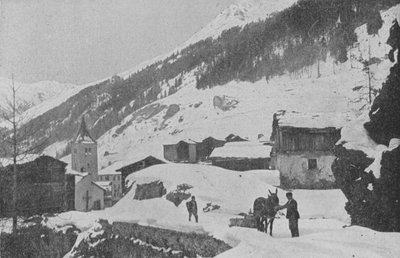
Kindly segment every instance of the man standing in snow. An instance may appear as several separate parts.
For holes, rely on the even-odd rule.
[[[299,237],[298,222],[298,220],[300,217],[297,207],[297,201],[293,199],[293,195],[290,191],[286,194],[288,201],[285,205],[277,207],[276,210],[287,209],[286,217],[289,221],[289,228],[293,237]]]
[[[197,224],[198,222],[197,205],[195,198],[195,196],[192,196],[191,201],[187,202],[186,204],[189,214],[189,221],[191,221],[191,218],[193,214],[194,216]]]

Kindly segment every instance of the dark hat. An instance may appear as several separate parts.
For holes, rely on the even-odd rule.
[[[195,199],[195,196],[192,196],[191,199]]]
[[[292,192],[287,192],[286,195],[287,197],[292,196],[293,196]]]

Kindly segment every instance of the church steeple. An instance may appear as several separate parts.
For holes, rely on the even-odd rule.
[[[80,127],[76,136],[74,140],[74,142],[83,142],[92,143],[96,143],[95,139],[91,136],[87,128],[87,127],[84,116],[82,116],[81,121]]]
[[[75,138],[73,140],[71,147],[71,160],[72,170],[79,172],[84,172],[90,174],[93,181],[97,180],[98,174],[97,144],[96,140],[90,135],[83,115],[81,121],[81,122]]]

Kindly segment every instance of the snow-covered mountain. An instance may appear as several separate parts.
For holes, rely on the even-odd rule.
[[[53,81],[44,81],[28,84],[14,81],[16,92],[16,101],[17,111],[21,118],[20,122],[26,122],[35,117],[58,105],[64,101],[69,97],[75,94],[81,90],[83,86],[80,86],[68,83],[61,83]],[[12,100],[12,80],[5,78],[0,78],[0,107],[5,111],[9,111],[10,107],[7,103]],[[10,126],[7,122],[0,120],[0,127],[6,127]]]
[[[297,0],[238,0],[236,4],[231,5],[226,9],[220,13],[217,17],[198,32],[193,35],[184,45],[192,44],[209,37],[216,38],[225,30],[229,29],[236,26],[243,26],[251,22],[255,22],[269,17],[272,13],[280,11],[288,7],[297,2]]]
[[[30,84],[22,83],[14,81],[14,85],[17,90],[16,96],[17,100],[18,109],[22,112],[27,110],[45,101],[55,97],[58,95],[62,94],[68,90],[77,86],[72,84],[68,84],[60,83],[53,81],[43,81]],[[0,105],[5,106],[6,101],[12,99],[12,92],[11,90],[12,80],[5,78],[0,78]]]

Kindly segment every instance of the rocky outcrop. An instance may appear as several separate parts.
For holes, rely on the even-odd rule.
[[[336,146],[335,151],[336,159],[332,166],[332,170],[338,184],[348,200],[345,207],[347,211],[351,216],[352,224],[359,225],[382,231],[393,231],[400,232],[400,148],[398,144],[400,136],[400,67],[397,62],[390,70],[390,74],[383,86],[380,94],[375,100],[369,113],[370,121],[364,124],[369,136],[378,144],[389,146],[388,150],[382,153],[380,164],[380,170],[374,174],[365,172],[366,168],[374,161],[360,151],[348,150],[341,146]],[[391,29],[388,44],[393,48],[391,53],[400,48],[400,28],[396,20]],[[394,62],[394,57],[390,59]]]
[[[341,146],[337,146],[335,152],[338,157],[332,165],[332,169],[338,184],[348,200],[344,207],[351,217],[352,224],[368,227],[380,231],[400,231],[400,146],[394,150],[383,153],[381,163],[381,177],[376,179],[372,172],[366,173],[364,170],[374,161],[360,151],[348,150]]]
[[[154,182],[143,184],[138,184],[136,187],[134,198],[136,200],[144,200],[162,197],[167,192],[162,182],[160,181],[154,181]]]

